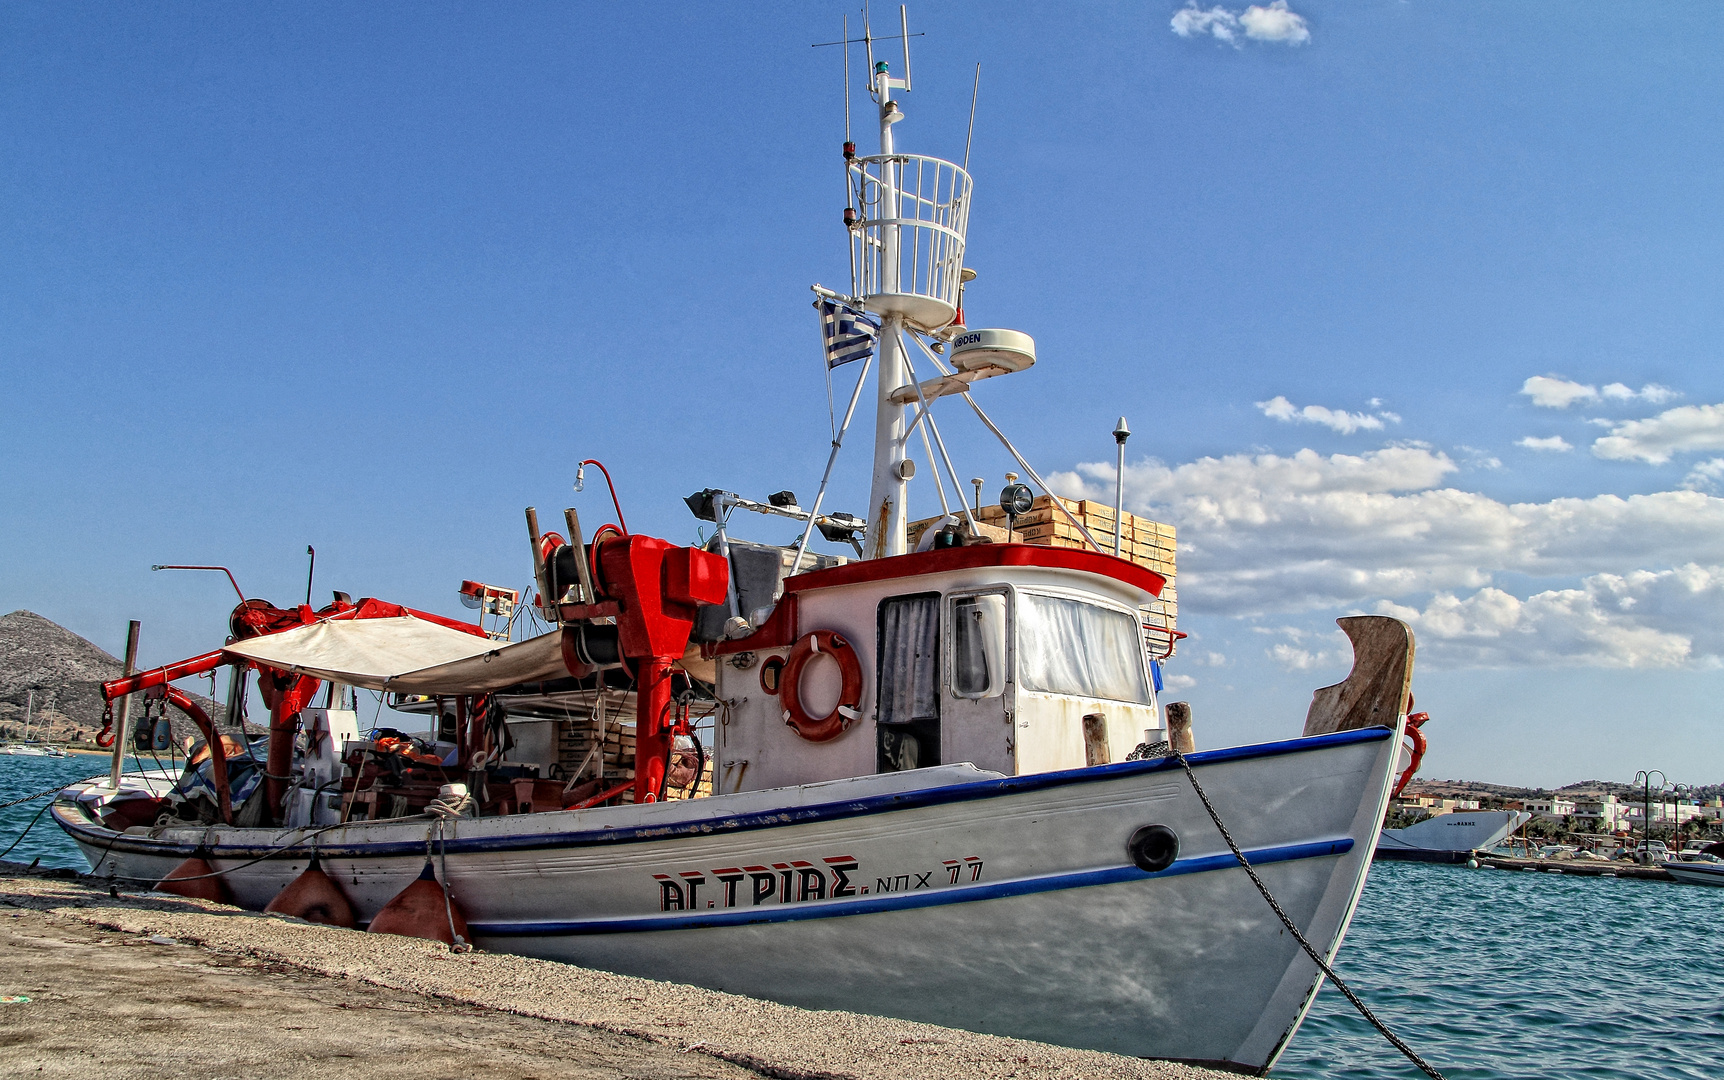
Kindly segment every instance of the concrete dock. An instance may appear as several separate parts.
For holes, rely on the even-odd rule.
[[[1599,877],[1603,876],[1674,882],[1676,878],[1657,865],[1643,865],[1613,860],[1571,860],[1488,856],[1479,856],[1480,866],[1511,871],[1531,871],[1560,873],[1580,876]]]
[[[967,1080],[975,1078],[1217,1080],[1234,1074],[848,1013],[806,1010],[707,990],[494,953],[454,954],[439,944],[327,927],[154,893],[110,892],[65,872],[38,872],[0,862],[0,1075],[278,1080],[285,1076],[490,1080],[545,1078],[771,1077],[786,1080]]]

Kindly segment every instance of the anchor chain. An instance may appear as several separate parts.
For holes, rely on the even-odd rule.
[[[1228,830],[1196,777],[1190,764],[1182,753],[1166,741],[1150,744],[1139,744],[1126,760],[1146,760],[1154,758],[1171,758],[1181,766],[1211,819],[1241,866],[1280,921],[1319,969],[1367,1021],[1410,1061],[1433,1080],[1444,1080],[1443,1075],[1427,1062],[1383,1023],[1341,978],[1303,935],[1262,881]]]

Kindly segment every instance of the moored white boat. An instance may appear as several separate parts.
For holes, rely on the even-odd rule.
[[[1165,745],[1180,740],[1155,692],[1173,625],[1155,620],[1168,578],[1135,558],[1110,555],[1064,502],[1049,500],[1045,543],[1020,543],[961,506],[928,527],[912,552],[907,509],[911,436],[931,432],[926,468],[959,484],[929,404],[1034,363],[1034,342],[1016,331],[968,329],[961,320],[970,177],[959,165],[894,150],[903,81],[870,57],[869,86],[880,108],[881,153],[844,156],[854,193],[851,293],[821,289],[831,366],[866,358],[851,412],[877,363],[873,486],[867,520],[820,512],[842,431],[809,511],[785,491],[761,504],[708,488],[688,501],[718,532],[709,548],[685,548],[625,530],[621,518],[586,539],[572,510],[566,538],[529,525],[545,635],[511,641],[483,619],[509,620],[516,596],[475,582],[462,584],[482,615],[470,624],[369,599],[282,609],[248,598],[232,613],[230,642],[209,654],[105,684],[110,701],[141,692],[188,715],[205,733],[205,746],[177,787],[119,815],[92,785],[68,790],[52,811],[102,877],[175,888],[211,879],[247,908],[276,903],[315,859],[365,926],[430,872],[445,890],[425,935],[816,1007],[856,1010],[1137,1055],[1268,1068],[1294,1035],[1320,977],[1234,858],[1191,781],[1199,782],[1266,885],[1320,953],[1334,955],[1357,902],[1402,753],[1413,645],[1404,624],[1374,616],[1342,620],[1357,655],[1347,682],[1318,691],[1300,737],[1188,754],[1189,778]],[[267,757],[222,733],[173,680],[231,668],[230,716],[242,710],[250,671],[271,710]],[[431,724],[422,738],[359,729],[343,688],[390,692]],[[786,549],[732,540],[726,528],[736,508],[798,520],[803,541]],[[816,557],[807,547],[813,528],[865,558]],[[1002,493],[1012,516],[1036,506],[1027,487]],[[1078,547],[1053,546],[1063,513]],[[708,751],[691,709],[711,714]],[[917,376],[909,345],[928,362]]]
[[[1714,886],[1724,886],[1724,862],[1680,861],[1670,861],[1660,865],[1679,883]]]
[[[1526,811],[1457,811],[1432,816],[1404,828],[1383,830],[1377,841],[1375,855],[1377,859],[1457,863],[1466,861],[1474,852],[1494,848],[1533,816]]]

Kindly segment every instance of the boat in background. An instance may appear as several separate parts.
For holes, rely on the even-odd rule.
[[[1712,855],[1703,855],[1692,860],[1684,861],[1669,861],[1659,865],[1679,883],[1724,887],[1724,860]]]
[[[27,700],[26,713],[21,741],[0,747],[0,754],[15,756],[63,758],[69,756],[64,749],[50,743],[32,742],[29,737],[29,732],[32,721],[34,694],[34,690],[29,690]]]
[[[1526,811],[1457,811],[1429,817],[1404,828],[1383,830],[1377,840],[1374,857],[1381,860],[1447,863],[1465,863],[1477,851],[1487,850],[1501,843],[1533,817]]]

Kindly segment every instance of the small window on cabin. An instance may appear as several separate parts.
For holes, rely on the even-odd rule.
[[[998,593],[952,597],[949,610],[950,640],[949,667],[952,693],[959,698],[978,699],[1000,696],[1005,687],[1007,616],[1006,596]]]
[[[1019,594],[1017,612],[1019,684],[1026,689],[1074,696],[1149,704],[1151,699],[1145,674],[1145,649],[1137,619],[1132,614],[1073,599],[1025,592]]]
[[[955,601],[953,607],[953,664],[952,679],[953,689],[959,696],[979,696],[986,693],[990,683],[987,651],[985,647],[983,622],[985,615],[978,597],[966,597]]]

